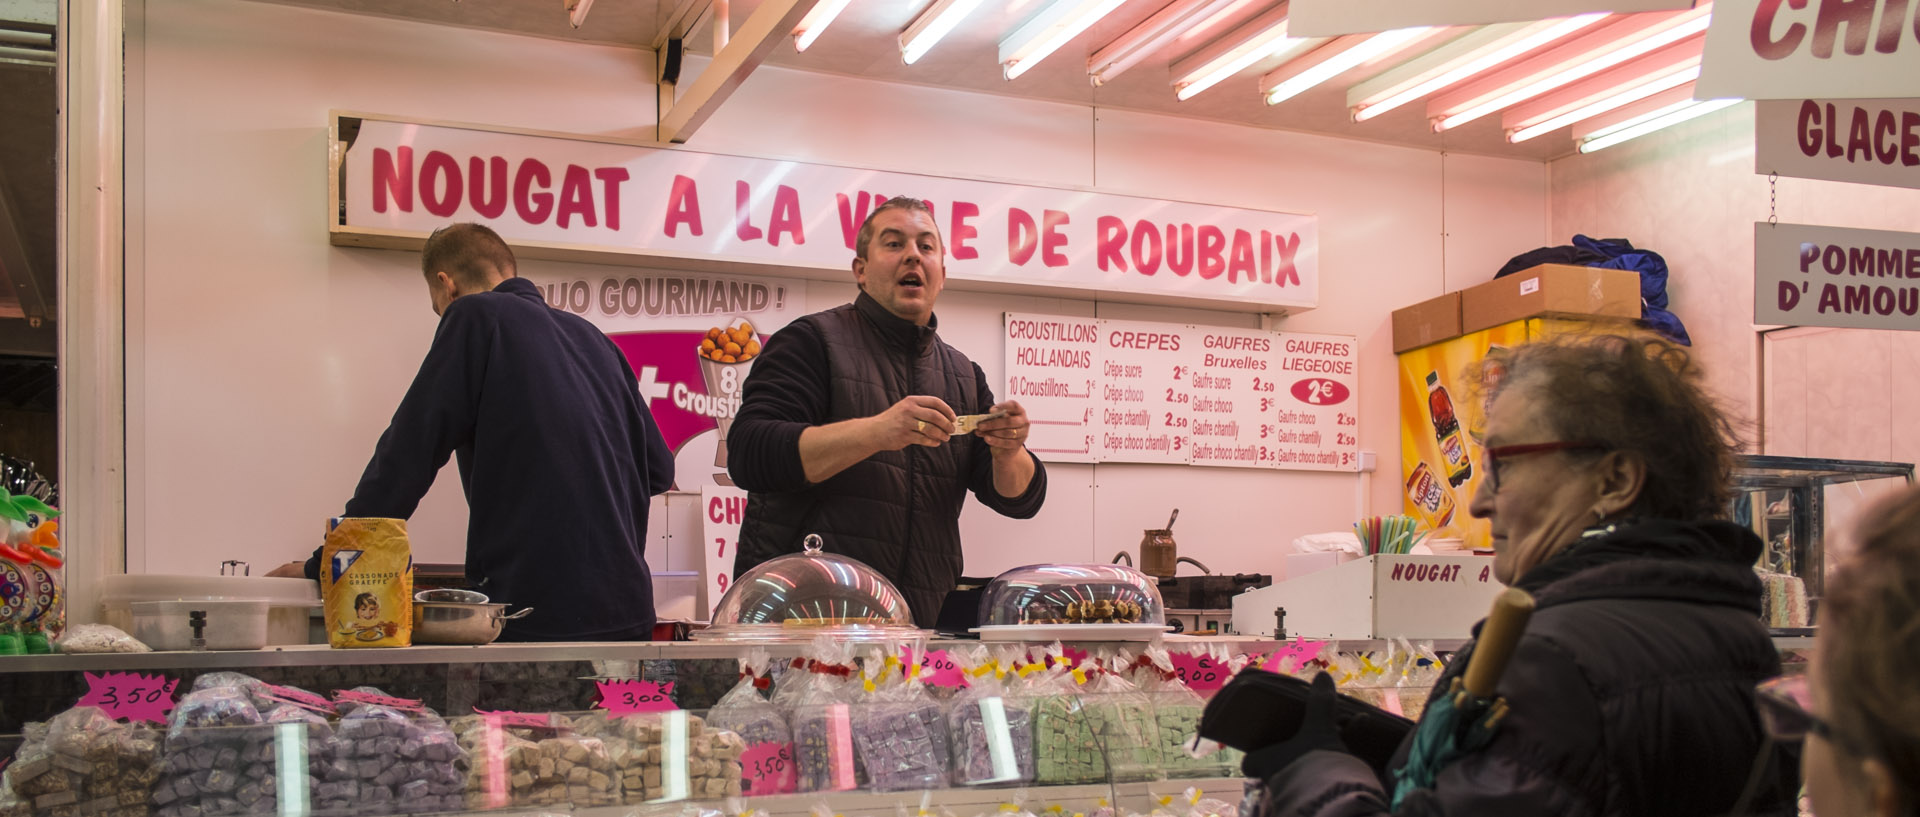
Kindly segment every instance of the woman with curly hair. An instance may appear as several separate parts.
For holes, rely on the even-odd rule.
[[[1266,812],[1287,815],[1630,815],[1637,817],[1720,815],[1735,807],[1751,775],[1762,781],[1748,814],[1792,813],[1798,785],[1793,758],[1766,741],[1756,710],[1754,685],[1781,672],[1779,656],[1759,618],[1763,590],[1752,568],[1764,546],[1752,532],[1727,521],[1734,427],[1701,386],[1700,374],[1685,350],[1661,340],[1572,336],[1515,348],[1490,401],[1482,461],[1487,473],[1468,509],[1491,524],[1495,577],[1534,596],[1536,609],[1496,690],[1511,708],[1489,743],[1440,770],[1431,786],[1399,793],[1341,746],[1331,724],[1332,683],[1318,678],[1302,731],[1289,741],[1248,754],[1247,772],[1266,781]],[[1455,656],[1435,690],[1448,689],[1474,649],[1471,643]]]

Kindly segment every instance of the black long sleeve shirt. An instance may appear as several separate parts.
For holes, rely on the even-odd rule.
[[[526,618],[508,622],[504,640],[619,640],[648,638],[654,621],[650,573],[642,555],[650,498],[671,488],[674,470],[672,455],[637,391],[636,378],[623,353],[599,330],[578,316],[548,307],[534,283],[512,277],[490,292],[461,296],[446,308],[431,347],[345,508],[345,516],[409,518],[451,454],[455,454],[469,507],[466,577],[496,601],[536,609]],[[307,576],[318,578],[318,550],[307,565]]]

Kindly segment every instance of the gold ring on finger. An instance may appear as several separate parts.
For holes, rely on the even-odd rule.
[[[923,420],[917,420],[916,430],[919,432],[924,432],[927,426],[927,422]]]

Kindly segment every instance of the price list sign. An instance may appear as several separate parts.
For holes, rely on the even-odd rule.
[[[1093,394],[1099,383],[1101,322],[1095,319],[1006,313],[1004,322],[1007,387],[1000,398],[1020,401],[1031,422],[1027,448],[1046,462],[1093,462],[1098,458]]]
[[[1192,392],[1189,387],[1198,357],[1190,336],[1192,327],[1142,322],[1104,321],[1101,327],[1105,354],[1094,412],[1099,429],[1097,437],[1101,460],[1142,463],[1187,463],[1190,457]]]
[[[1356,470],[1358,466],[1358,404],[1354,396],[1357,383],[1357,351],[1353,337],[1295,333],[1276,333],[1277,370],[1274,376],[1277,413],[1272,415],[1277,428],[1278,467],[1305,470]]]
[[[1027,447],[1043,460],[1053,462],[1115,462],[1306,470],[1358,470],[1357,345],[1352,337],[1129,321],[1006,314],[1008,395],[1025,405],[1033,423]]]
[[[1271,424],[1276,395],[1273,373],[1274,333],[1254,330],[1235,330],[1203,327],[1190,330],[1189,339],[1201,350],[1190,380],[1191,400],[1190,430],[1192,453],[1190,462],[1195,465],[1245,467],[1274,467],[1277,463],[1276,429]]]

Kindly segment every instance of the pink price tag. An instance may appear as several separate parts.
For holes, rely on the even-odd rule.
[[[550,715],[545,713],[526,713],[506,711],[486,711],[475,708],[475,712],[490,724],[502,727],[517,727],[550,728],[552,724]]]
[[[634,680],[596,681],[600,699],[596,704],[616,716],[671,711],[678,709],[671,696],[674,683]]]
[[[410,712],[424,712],[424,707],[421,701],[414,699],[406,699],[349,690],[334,690],[334,701],[379,706]]]
[[[925,684],[932,686],[958,688],[965,687],[970,684],[957,664],[952,660],[944,650],[932,650],[921,656],[919,677]]]
[[[1211,656],[1195,656],[1183,653],[1172,653],[1170,657],[1179,680],[1195,692],[1208,692],[1217,690],[1223,686],[1228,678],[1228,669],[1214,661]]]
[[[335,711],[332,702],[320,695],[297,688],[263,684],[256,692],[263,697],[300,707],[318,713],[331,714]]]
[[[793,793],[797,791],[797,769],[793,759],[791,744],[775,741],[768,741],[750,745],[742,754],[741,761],[746,778],[745,795],[750,796],[760,796]]]
[[[1063,647],[1062,655],[1070,662],[1068,666],[1077,667],[1084,663],[1090,654],[1085,650],[1068,645]]]
[[[167,720],[167,714],[174,706],[173,694],[178,684],[177,679],[169,679],[164,676],[111,672],[100,675],[83,673],[88,689],[75,705],[99,707],[108,717],[133,721],[145,721],[164,724]]]
[[[1262,669],[1277,673],[1281,671],[1285,663],[1284,659],[1291,658],[1290,668],[1297,673],[1310,662],[1319,657],[1326,647],[1326,642],[1312,641],[1297,638],[1293,643],[1282,645],[1270,655],[1261,660],[1258,666]]]

